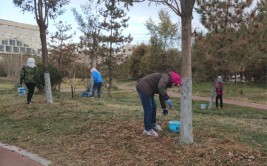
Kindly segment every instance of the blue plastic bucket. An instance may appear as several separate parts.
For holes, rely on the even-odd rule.
[[[207,108],[207,104],[200,104],[200,108],[202,109],[206,109]]]
[[[170,121],[169,122],[169,130],[172,132],[176,133],[180,132],[180,121],[174,120]]]
[[[82,95],[82,97],[89,97],[89,92],[83,92]]]
[[[27,93],[27,89],[24,87],[20,87],[18,88],[17,88],[19,96],[20,95],[25,95]]]

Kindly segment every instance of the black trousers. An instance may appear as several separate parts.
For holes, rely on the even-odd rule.
[[[222,95],[217,95],[216,98],[216,106],[218,109],[218,100],[220,100],[220,107],[223,108],[223,100]]]
[[[33,98],[34,91],[36,84],[37,83],[25,83],[26,86],[28,90],[27,97],[27,102],[31,102],[32,96]]]

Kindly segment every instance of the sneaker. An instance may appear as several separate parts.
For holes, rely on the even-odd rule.
[[[27,101],[26,104],[32,104],[32,102],[31,101]]]
[[[154,124],[156,125],[152,128],[157,131],[162,131],[162,129],[158,124]]]
[[[156,137],[158,137],[158,133],[156,132],[152,129],[148,131],[146,130],[144,130],[143,133],[145,135]]]

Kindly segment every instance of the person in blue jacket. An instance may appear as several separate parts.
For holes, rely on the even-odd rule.
[[[91,74],[91,84],[90,97],[94,97],[95,92],[97,89],[98,98],[100,98],[102,93],[102,84],[103,80],[101,75],[99,71],[95,68],[93,68],[90,70]]]

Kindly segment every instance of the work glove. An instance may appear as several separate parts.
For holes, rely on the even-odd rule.
[[[44,90],[44,88],[42,84],[39,84],[39,87]]]
[[[38,81],[39,86],[42,87],[43,87],[41,80],[39,83]]]
[[[163,109],[163,113],[162,111],[163,116],[166,116],[168,114],[168,110],[167,109]]]
[[[166,101],[169,107],[172,108],[173,107],[171,99],[167,99]]]

